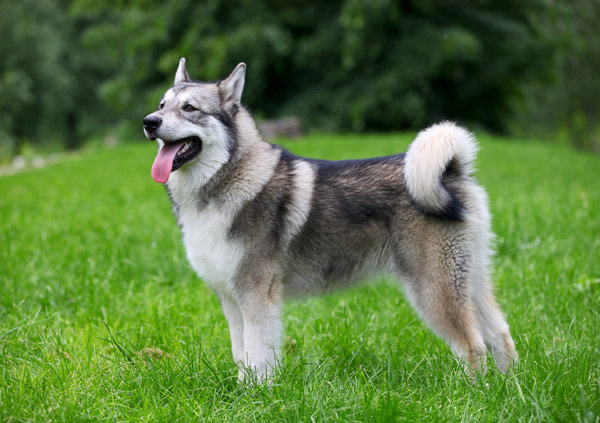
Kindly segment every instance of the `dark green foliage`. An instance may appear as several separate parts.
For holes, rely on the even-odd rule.
[[[338,131],[383,131],[406,128],[417,129],[441,119],[451,119],[497,131],[567,127],[569,137],[584,149],[593,145],[599,113],[596,99],[599,49],[595,33],[600,17],[595,0],[578,0],[567,7],[550,0],[477,0],[468,2],[437,0],[336,0],[321,2],[305,0],[272,0],[256,2],[235,0],[121,1],[107,0],[0,0],[0,58],[0,137],[4,140],[59,141],[73,147],[92,134],[110,134],[125,138],[140,137],[140,119],[156,107],[156,103],[171,82],[178,59],[185,55],[192,78],[211,81],[226,76],[240,60],[249,65],[244,101],[258,117],[299,115],[305,128]]]
[[[96,85],[108,77],[102,58],[81,46],[80,37],[89,22],[77,16],[70,16],[68,12],[69,0],[25,0],[17,2],[0,1],[0,56],[2,60],[0,64],[0,141],[62,142],[68,148],[76,147],[80,142],[111,119],[109,113],[95,95]]]
[[[599,99],[600,87],[600,40],[598,28],[600,28],[600,2],[593,0],[579,0],[563,4],[558,3],[546,13],[534,13],[533,19],[544,42],[553,46],[554,67],[549,68],[549,79],[535,82],[525,87],[524,101],[517,105],[518,117],[513,124],[520,132],[532,134],[538,137],[557,138],[557,134],[579,149],[590,149],[600,153],[600,103]]]
[[[102,7],[88,0],[78,0],[75,13],[95,16],[100,20],[85,34],[89,47],[105,52],[119,72],[102,85],[103,98],[114,106],[117,112],[137,119],[154,106],[160,94],[170,82],[179,56],[187,56],[192,76],[202,80],[224,77],[240,60],[249,64],[247,89],[243,99],[257,114],[270,116],[298,114],[306,126],[335,130],[387,130],[395,128],[416,128],[444,118],[474,121],[499,131],[508,116],[509,103],[529,73],[534,76],[547,59],[542,48],[534,42],[534,34],[527,18],[531,7],[542,6],[538,0],[523,2],[468,2],[424,1],[354,0],[320,2],[308,1],[230,2],[226,1],[161,3],[134,2],[125,7],[116,7],[108,2]]]
[[[0,12],[0,55],[2,59],[0,71],[0,132],[12,134],[19,138],[31,138],[50,135],[51,128],[65,111],[62,106],[61,97],[65,97],[64,91],[69,88],[69,75],[64,73],[60,65],[65,49],[64,21],[66,17],[60,10],[57,1],[38,1],[26,0],[18,2],[3,2]],[[67,97],[64,102],[70,102]]]

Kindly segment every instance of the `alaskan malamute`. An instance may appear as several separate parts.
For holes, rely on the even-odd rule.
[[[287,297],[327,292],[387,271],[402,281],[408,298],[425,322],[452,347],[473,372],[484,366],[487,346],[500,370],[505,372],[517,354],[505,319],[494,298],[489,273],[491,232],[486,193],[471,176],[477,146],[471,133],[449,121],[432,126],[417,135],[405,154],[359,160],[328,161],[302,158],[263,140],[250,113],[240,104],[247,66],[241,62],[225,80],[214,82],[194,82],[189,78],[183,57],[176,72],[174,84],[163,96],[156,111],[142,120],[146,137],[158,141],[159,149],[151,170],[154,180],[165,185],[180,227],[189,262],[200,277],[216,291],[229,325],[233,357],[238,366],[240,380],[252,374],[261,381],[268,379],[279,359],[282,335],[282,301]]]

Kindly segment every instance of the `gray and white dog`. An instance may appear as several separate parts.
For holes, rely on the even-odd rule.
[[[253,373],[261,382],[270,377],[280,355],[282,334],[282,301],[286,297],[327,292],[387,271],[403,282],[407,296],[425,322],[450,345],[453,351],[474,371],[484,366],[487,346],[501,371],[506,371],[517,354],[505,319],[494,298],[489,273],[491,231],[486,192],[470,177],[477,147],[472,135],[464,129],[446,121],[420,132],[405,154],[361,160],[330,161],[301,158],[263,140],[250,113],[241,104],[246,66],[241,62],[225,80],[212,83],[192,82],[181,58],[173,86],[160,101],[159,109],[142,120],[146,137],[158,141],[159,150],[152,168],[153,179],[165,184],[180,227],[189,262],[200,277],[216,291],[229,325],[233,356],[242,380]]]

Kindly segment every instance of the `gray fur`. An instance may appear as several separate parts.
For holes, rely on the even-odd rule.
[[[430,162],[442,166],[431,192],[443,192],[444,199],[433,200],[435,207],[419,202],[421,197],[431,202],[431,193],[420,196],[418,190],[427,187],[427,178],[415,179],[408,191],[404,178],[419,178],[419,168],[412,161],[410,173],[405,170],[406,160],[421,160],[424,148],[436,148],[436,127],[432,127],[410,154],[361,160],[333,162],[301,158],[263,141],[250,114],[240,103],[246,65],[240,64],[225,81],[214,83],[190,83],[183,60],[177,72],[176,85],[166,93],[160,110],[148,116],[162,121],[161,126],[145,133],[149,138],[171,143],[195,135],[203,141],[200,153],[171,174],[166,186],[181,228],[189,260],[196,271],[217,293],[230,326],[234,359],[240,364],[240,379],[246,378],[250,369],[261,380],[267,379],[278,360],[282,334],[281,314],[282,302],[285,297],[316,294],[342,288],[380,273],[391,273],[403,281],[408,297],[424,320],[475,370],[484,364],[486,347],[494,354],[498,367],[505,372],[517,355],[506,322],[493,296],[489,274],[490,243],[492,236],[485,192],[464,169],[470,167],[470,156],[461,156],[461,134],[450,124],[441,124],[448,154]],[[182,112],[182,104],[191,103],[199,112]]]

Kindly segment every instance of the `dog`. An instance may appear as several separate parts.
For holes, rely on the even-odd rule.
[[[499,370],[505,373],[517,356],[508,325],[494,297],[490,280],[491,234],[487,195],[471,176],[477,145],[471,133],[449,121],[434,125],[419,133],[405,154],[359,160],[328,161],[302,158],[263,140],[250,113],[241,103],[247,65],[240,63],[225,80],[214,82],[192,82],[182,57],[175,75],[174,84],[163,96],[156,111],[142,119],[146,138],[158,141],[158,152],[151,170],[152,178],[166,187],[182,236],[188,260],[197,274],[215,290],[228,323],[233,357],[238,366],[238,379],[255,378],[261,382],[271,379],[280,357],[282,338],[282,303],[285,298],[329,292],[381,273],[390,273],[402,281],[406,295],[423,320],[444,340],[473,373],[484,368],[487,349],[493,356]]]

